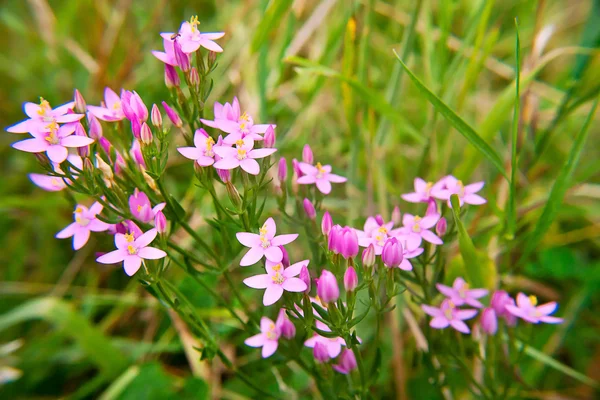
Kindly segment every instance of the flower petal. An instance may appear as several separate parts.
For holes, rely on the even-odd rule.
[[[90,138],[82,136],[71,135],[63,138],[60,140],[61,146],[68,147],[75,147],[75,148],[84,146],[89,145],[94,142],[94,140]]]
[[[278,342],[274,340],[266,340],[262,348],[262,356],[263,358],[267,358],[274,354],[278,347]]]
[[[73,248],[74,250],[78,250],[82,248],[87,242],[88,241],[90,236],[90,232],[89,230],[82,227],[81,229],[76,230],[73,236]]]
[[[150,230],[146,232],[136,239],[135,240],[135,245],[140,249],[147,246],[148,245],[155,239],[158,233],[156,229],[150,229]]]
[[[244,256],[241,260],[240,262],[240,266],[249,266],[254,264],[260,260],[263,256],[264,254],[264,250],[261,246],[251,247],[250,249]]]
[[[251,158],[247,158],[239,162],[241,168],[248,173],[252,175],[258,175],[260,171],[260,167],[257,161]]]
[[[423,239],[428,242],[437,245],[442,245],[443,241],[436,235],[432,232],[428,230],[424,230],[420,232]]]
[[[266,289],[268,285],[271,281],[270,276],[267,274],[259,274],[261,275],[257,275],[244,279],[243,282],[245,284],[249,287],[256,289]]]
[[[478,310],[469,309],[466,309],[462,310],[457,310],[455,313],[456,318],[460,319],[461,320],[465,320],[470,319],[476,316],[478,312]]]
[[[286,245],[294,241],[299,235],[297,234],[284,234],[286,235],[281,235],[274,237],[271,241],[271,245],[274,246],[279,246]]]
[[[264,251],[264,252],[266,259],[274,263],[278,263],[282,261],[283,257],[283,253],[281,249],[277,246],[271,246]]]
[[[326,195],[330,193],[331,191],[331,184],[328,180],[324,179],[317,179],[316,181],[316,185],[320,192]]]
[[[463,321],[455,319],[454,319],[450,321],[450,325],[459,332],[467,334],[470,333],[470,329],[469,328]]]
[[[166,257],[167,253],[162,250],[152,247],[143,247],[145,248],[141,248],[138,252],[138,256],[142,258],[143,259],[160,259]]]
[[[214,163],[213,166],[218,169],[220,169],[229,170],[237,167],[240,166],[240,161],[236,158],[224,158]]]
[[[124,260],[126,256],[126,255],[125,251],[121,250],[117,250],[110,252],[103,255],[97,258],[96,260],[98,263],[107,264],[112,264],[120,262]]]
[[[298,262],[289,266],[289,267],[284,270],[283,275],[287,278],[295,277],[295,276],[299,275],[303,266],[308,266],[308,265],[310,261],[308,260],[304,260],[299,262]]]
[[[248,153],[248,157],[252,158],[253,159],[258,159],[262,158],[267,157],[276,152],[277,150],[278,149],[268,148],[264,148],[260,149],[256,149],[252,150]]]
[[[59,239],[63,239],[68,238],[74,235],[77,230],[78,226],[80,225],[75,222],[69,225],[55,235],[55,237]]]
[[[47,148],[46,152],[50,160],[55,163],[61,163],[66,160],[68,155],[68,151],[67,148],[60,145],[52,145]]]
[[[245,340],[244,342],[247,346],[254,347],[261,347],[264,345],[265,341],[265,336],[261,333],[258,334],[250,337]]]
[[[297,179],[297,183],[300,184],[312,184],[316,182],[316,177],[313,175],[305,175]]]
[[[283,289],[290,292],[302,292],[306,290],[307,286],[305,282],[298,278],[294,277],[285,280],[282,285]]]
[[[134,275],[139,269],[140,268],[142,263],[142,259],[139,256],[135,255],[130,255],[124,258],[124,269],[127,275],[130,276]]]
[[[13,143],[12,147],[18,150],[34,153],[44,152],[50,147],[48,143],[44,139],[32,138]]]
[[[196,147],[179,147],[181,148],[177,148],[177,150],[180,154],[189,159],[194,160],[198,159],[199,157],[203,155],[203,154],[202,150]]]
[[[269,306],[273,304],[278,301],[281,297],[284,291],[284,289],[279,285],[274,284],[267,286],[267,287],[264,293],[263,300],[263,305],[265,306]]]
[[[473,205],[479,205],[487,203],[487,200],[480,196],[475,194],[466,194],[463,199],[465,203]]]
[[[431,320],[429,325],[433,328],[438,329],[443,329],[449,326],[449,321],[444,317],[436,317]]]
[[[237,232],[236,236],[239,242],[243,245],[247,247],[253,247],[258,246],[261,244],[260,239],[260,235],[252,233],[246,232]]]
[[[347,178],[334,174],[329,173],[329,174],[326,175],[326,179],[331,182],[338,183],[343,183],[347,181]]]

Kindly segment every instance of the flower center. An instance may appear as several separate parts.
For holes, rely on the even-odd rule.
[[[530,295],[529,298],[530,303],[534,306],[536,306],[538,302],[537,297],[533,295]]]
[[[382,233],[387,234],[388,231],[386,227],[382,226],[378,229],[378,232]]]
[[[277,338],[277,336],[275,332],[275,325],[271,323],[268,329],[266,333],[265,331],[265,336],[270,340],[276,340]]]
[[[205,156],[212,157],[214,156],[214,152],[212,151],[214,143],[215,143],[213,138],[212,137],[208,137],[207,139],[206,137],[205,144],[206,148],[204,154],[205,152]]]
[[[138,251],[133,245],[128,245],[127,248],[127,253],[128,251],[129,255],[133,255],[137,254],[137,250]]]
[[[60,139],[58,136],[58,124],[55,122],[57,121],[53,121],[45,127],[50,130],[46,135],[45,139],[49,144],[54,145],[58,144],[60,143]]]
[[[189,22],[191,26],[191,32],[194,33],[197,31],[197,27],[200,23],[197,15],[191,17]]]
[[[271,278],[273,282],[274,283],[280,285],[285,281],[285,277],[279,272],[276,272]]]
[[[250,119],[249,115],[245,112],[240,116],[239,121],[240,121],[239,126],[240,131],[244,132],[242,133],[247,133],[248,131],[248,127],[250,124]]]
[[[379,234],[381,235],[376,235],[375,238],[376,244],[383,247],[385,244],[386,235],[384,233],[383,235]]]
[[[317,162],[316,167],[318,171],[317,176],[318,179],[323,178],[323,176],[326,172],[323,167],[321,163],[319,162]]]
[[[243,160],[247,158],[247,150],[238,148],[237,151],[237,156],[238,160]]]
[[[447,307],[444,311],[444,315],[448,320],[452,320],[453,319],[453,315],[454,309],[455,307],[453,302],[449,301],[448,304],[448,309]]]
[[[282,263],[281,265],[280,263],[272,267],[273,270],[277,272],[281,270],[282,268]]]
[[[421,232],[421,228],[419,224],[417,223],[415,223],[412,228],[412,231],[415,233],[419,233]]]
[[[426,186],[425,193],[427,197],[430,197],[430,192],[433,186],[433,183],[431,182],[427,182]]]
[[[457,185],[459,189],[459,193],[458,193],[460,197],[463,197],[465,194],[465,188],[463,182],[459,180],[458,182],[457,180]]]
[[[84,216],[82,215],[84,210],[80,207],[77,207],[75,211],[74,212],[75,216],[75,220],[79,225],[84,227],[88,225],[90,222],[90,220],[86,218],[82,217]]]
[[[466,297],[466,293],[469,288],[469,285],[465,283],[458,291],[459,297],[465,299]]]
[[[44,116],[51,108],[49,102],[41,97],[40,96],[40,100],[39,109],[37,110],[37,114],[40,116]]]
[[[270,241],[265,237],[261,235],[260,237],[261,247],[266,248],[270,247]]]
[[[127,233],[123,236],[125,236],[126,241],[130,243],[134,241],[135,239],[133,234],[131,233]]]
[[[114,103],[112,107],[113,111],[117,111],[121,109],[121,103],[122,102],[118,101]]]

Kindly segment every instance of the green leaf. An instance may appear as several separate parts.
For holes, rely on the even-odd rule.
[[[516,92],[514,110],[511,144],[511,171],[510,184],[509,199],[506,213],[507,215],[506,237],[512,241],[516,228],[516,188],[517,154],[517,146],[519,122],[520,100],[520,42],[518,28],[518,22],[515,18],[516,32]]]
[[[409,69],[403,62],[394,50],[394,53],[407,74],[413,82],[435,108],[439,112],[443,115],[454,128],[460,133],[484,156],[493,164],[504,177],[508,179],[508,176],[505,170],[500,156],[480,137],[478,133],[451,109],[437,96],[426,87]]]
[[[70,304],[57,298],[48,297],[30,300],[0,317],[0,332],[16,324],[31,320],[42,319],[54,325],[77,343],[94,364],[101,370],[105,377],[116,377],[127,367],[128,361],[112,344],[106,337],[85,318],[78,313]]]
[[[334,70],[309,60],[299,57],[293,56],[285,59],[286,62],[292,64],[302,67],[304,71],[322,76],[334,78],[347,84],[365,101],[375,110],[381,115],[386,117],[392,121],[409,136],[423,144],[424,139],[418,130],[411,125],[406,119],[401,116],[397,109],[384,100],[384,96],[377,92],[365,86],[353,78],[347,77]]]
[[[572,176],[584,147],[590,127],[597,109],[599,99],[596,99],[590,112],[582,128],[577,135],[568,157],[561,169],[557,178],[551,189],[550,195],[536,226],[528,241],[521,260],[522,261],[535,249],[555,219],[566,192],[570,185]]]
[[[291,6],[293,2],[292,0],[273,0],[270,4],[256,29],[251,45],[251,52],[255,53],[268,38],[269,34],[278,27],[283,16]]]

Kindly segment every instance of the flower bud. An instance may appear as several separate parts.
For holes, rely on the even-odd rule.
[[[89,145],[85,145],[87,146],[78,147],[77,150],[78,154],[83,158],[85,158],[89,156],[90,152]],[[75,130],[75,134],[76,136],[87,137],[85,130],[82,124],[81,123],[77,123]]]
[[[131,123],[131,128],[133,135],[136,139],[140,139],[141,137],[141,126],[140,122],[137,118],[130,121]]]
[[[296,329],[295,326],[286,314],[285,309],[281,308],[279,312],[278,317],[276,321],[276,327],[280,331],[281,335],[287,339],[291,339],[295,337],[296,333]]]
[[[231,181],[231,174],[230,170],[216,169],[217,173],[217,174],[223,183],[230,183]]]
[[[165,75],[164,73],[166,87],[170,89],[171,88],[180,86],[180,79],[178,74],[174,67],[168,64],[165,64]]]
[[[136,117],[141,121],[147,121],[149,114],[148,110],[145,104],[137,92],[133,91],[130,100],[130,104],[134,112]]]
[[[497,317],[501,317],[505,319],[506,323],[510,326],[514,326],[517,322],[517,318],[506,309],[506,305],[514,305],[515,303],[514,299],[512,299],[506,291],[497,290],[493,293],[490,301],[490,305],[494,310]]]
[[[328,236],[332,228],[333,222],[330,213],[326,210],[322,218],[321,225],[321,229],[324,236]]]
[[[313,355],[315,359],[318,363],[324,363],[329,362],[330,358],[327,347],[323,344],[319,342],[316,342],[313,349]]]
[[[400,210],[398,206],[395,206],[392,212],[391,219],[391,220],[394,224],[394,226],[399,226],[401,223],[401,214]]]
[[[165,110],[168,117],[171,121],[176,127],[181,128],[183,124],[183,123],[180,117],[175,110],[173,110],[164,100],[162,103],[163,107]]]
[[[89,134],[90,138],[96,140],[100,139],[103,135],[102,127],[100,123],[96,117],[93,114],[89,113],[88,116]]]
[[[167,232],[167,221],[165,216],[163,212],[162,211],[158,211],[155,216],[154,220],[155,226],[156,229],[159,234],[163,234]]]
[[[216,52],[210,51],[208,55],[208,64],[209,70],[215,65],[217,54]]]
[[[278,168],[278,178],[281,184],[282,184],[286,181],[287,175],[287,165],[286,160],[283,156],[279,161]]]
[[[428,205],[425,216],[428,216],[439,215],[436,200],[432,198],[428,200]]]
[[[151,112],[151,122],[154,127],[156,127],[160,128],[162,125],[162,116],[159,109],[156,104],[153,104]]]
[[[197,67],[192,67],[190,71],[190,78],[189,76],[190,85],[196,88],[196,90],[199,86],[200,84],[200,79],[198,71],[196,68]]]
[[[302,154],[302,158],[303,162],[310,164],[313,164],[314,160],[314,158],[312,150],[310,146],[311,145],[305,144],[305,146],[303,148]]]
[[[357,368],[357,364],[355,356],[352,350],[348,349],[344,349],[339,357],[338,364],[332,365],[333,369],[340,373],[344,374],[348,374],[353,370]]]
[[[300,169],[299,166],[298,160],[294,158],[292,161],[292,165],[294,173],[295,173],[297,178],[301,177],[303,174]]]
[[[240,195],[238,191],[233,184],[229,181],[227,182],[226,183],[226,187],[228,195],[233,204],[237,207],[240,207],[242,204],[242,200]]]
[[[351,292],[355,290],[358,284],[358,277],[355,270],[352,266],[349,266],[346,270],[345,274],[344,275],[343,281],[346,292]]]
[[[341,226],[336,224],[331,229],[328,236],[328,249],[334,253],[335,254],[339,254],[339,234],[341,230]]]
[[[132,143],[132,148],[131,146],[130,153],[131,157],[135,163],[143,169],[147,168],[146,167],[145,161],[142,155],[140,142],[136,139],[134,139]]]
[[[123,169],[126,169],[127,165],[122,155],[117,151],[116,154],[114,166],[114,170],[117,175],[120,176]]]
[[[447,221],[445,217],[443,217],[439,219],[435,227],[435,232],[436,230],[437,235],[441,237],[445,235],[447,231]]]
[[[91,160],[89,158],[85,158],[83,162],[83,170],[88,172],[92,173],[95,168],[94,167]]]
[[[316,217],[316,212],[314,207],[312,203],[306,198],[303,200],[303,204],[304,210],[309,219],[314,220]]]
[[[263,144],[265,148],[273,148],[275,144],[276,140],[275,131],[273,127],[273,125],[269,125],[264,135],[264,140]]]
[[[85,100],[82,95],[78,89],[75,89],[74,98],[74,111],[81,114],[85,114],[87,110],[87,105]]]
[[[358,241],[358,237],[355,230],[349,227],[345,227],[339,232],[338,237],[339,242],[338,247],[339,251],[342,256],[347,259],[355,257],[358,253],[359,249]]]
[[[380,224],[380,226],[385,224],[385,222],[383,218],[380,214],[377,214],[375,217],[375,221],[376,221],[379,226]]]
[[[363,250],[362,257],[362,264],[364,268],[369,268],[375,265],[376,258],[375,249],[372,243],[368,247]]]
[[[301,269],[299,276],[299,280],[300,279],[306,284],[307,288],[304,293],[309,293],[311,288],[311,281],[310,274],[306,265],[303,265]]]
[[[98,140],[98,142],[107,156],[110,157],[110,153],[111,151],[112,145],[109,140],[104,137],[100,137]]]
[[[152,144],[153,138],[153,136],[151,130],[147,124],[148,123],[144,122],[141,127],[141,132],[140,137],[143,144],[148,145]]]
[[[339,289],[336,278],[334,274],[327,270],[323,270],[320,277],[317,281],[317,293],[319,297],[324,303],[328,303],[335,302],[339,297]]]
[[[383,248],[381,257],[383,262],[386,267],[391,268],[398,267],[403,260],[403,250],[402,246],[395,237],[388,239],[385,244]]]
[[[181,48],[181,45],[177,39],[173,41],[174,53],[176,61],[178,65],[183,72],[187,72],[191,69],[190,59],[189,55],[183,52]]]
[[[101,171],[104,176],[104,178],[108,180],[112,180],[114,176],[111,167],[102,159],[98,153],[97,152],[95,156],[96,158],[96,167]]]
[[[489,335],[494,335],[497,331],[498,326],[496,313],[493,308],[486,308],[482,311],[481,318],[481,326],[484,332]]]
[[[290,266],[290,262],[288,253],[284,246],[282,245],[279,246],[279,247],[282,252],[283,256],[282,260],[281,262],[284,268],[288,268]]]

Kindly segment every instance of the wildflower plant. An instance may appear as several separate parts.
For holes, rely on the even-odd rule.
[[[202,33],[197,16],[181,24],[179,31],[156,34],[156,44],[164,48],[153,53],[157,63],[163,63],[165,82],[171,96],[158,104],[148,104],[140,91],[106,87],[101,104],[88,105],[77,90],[74,100],[54,109],[46,100],[23,105],[27,118],[6,130],[32,137],[14,141],[14,149],[37,154],[44,173],[31,173],[30,180],[45,191],[67,191],[74,204],[73,220],[55,236],[60,239],[72,238],[74,251],[81,250],[91,237],[112,239],[93,241],[99,264],[115,265],[141,284],[180,319],[198,343],[194,358],[210,361],[218,359],[257,396],[269,398],[286,397],[258,384],[249,368],[238,367],[239,354],[256,361],[261,373],[293,366],[307,375],[323,398],[369,398],[376,395],[380,371],[385,368],[382,341],[384,320],[397,317],[398,307],[419,341],[419,362],[427,366],[429,381],[441,397],[467,391],[480,398],[503,398],[514,383],[512,377],[500,371],[517,366],[524,347],[542,324],[562,324],[555,301],[538,306],[536,298],[519,292],[514,299],[490,271],[488,259],[479,258],[462,222],[466,215],[488,207],[489,185],[452,175],[431,176],[430,182],[415,176],[412,192],[402,193],[392,215],[363,215],[359,218],[346,218],[336,202],[353,182],[335,160],[326,160],[318,147],[305,144],[301,154],[288,154],[303,160],[288,163],[277,146],[278,122],[246,110],[242,97],[212,98],[213,76],[221,52],[228,52],[225,32]],[[195,284],[201,296],[212,297],[235,322],[237,348],[225,350],[223,337],[173,281],[175,273],[183,273]],[[177,178],[169,164],[174,160],[195,175],[187,194],[177,193],[171,182]],[[198,214],[190,197],[200,193],[210,199],[212,209]],[[375,326],[375,334],[362,335],[362,326]],[[459,251],[461,255],[459,264],[450,262]],[[259,357],[271,360],[258,364]]]

